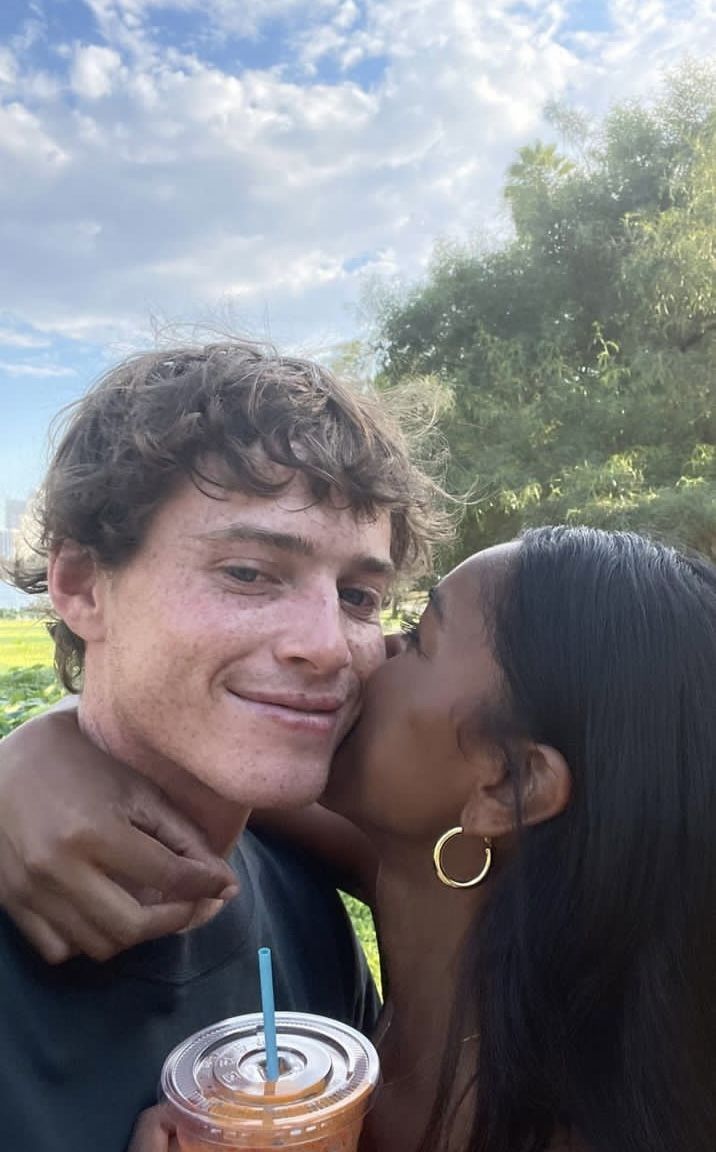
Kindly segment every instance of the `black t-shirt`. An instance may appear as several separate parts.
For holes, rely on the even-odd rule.
[[[137,1113],[156,1101],[160,1067],[171,1049],[190,1034],[222,1018],[260,1010],[257,950],[262,945],[272,948],[277,1009],[311,1011],[341,1020],[369,1033],[377,1016],[378,1000],[361,952],[336,891],[304,857],[273,840],[246,831],[231,860],[240,881],[240,894],[211,921],[192,931],[143,944],[102,965],[80,958],[58,967],[46,965],[23,941],[8,918],[0,912],[0,1147],[3,1152],[125,1152]]]

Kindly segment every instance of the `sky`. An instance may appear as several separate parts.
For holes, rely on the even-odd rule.
[[[26,497],[42,478],[49,421],[107,366],[127,353],[151,346],[156,331],[172,327],[186,337],[194,323],[270,339],[284,348],[320,356],[361,332],[361,300],[375,281],[411,283],[423,273],[435,243],[448,238],[507,236],[510,225],[500,194],[505,171],[519,146],[555,135],[543,116],[547,101],[565,101],[598,118],[613,101],[642,96],[687,54],[696,57],[716,53],[715,0],[201,0],[2,0],[0,7],[0,523],[5,496]]]

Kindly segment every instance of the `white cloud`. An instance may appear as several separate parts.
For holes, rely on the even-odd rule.
[[[28,349],[33,348],[44,348],[49,346],[50,342],[46,337],[5,327],[0,327],[0,346]]]
[[[676,63],[686,47],[716,50],[716,15],[710,0],[645,0],[636,18],[636,0],[613,0],[603,26],[581,35],[573,19],[576,1],[515,3],[509,0],[195,0],[87,0],[97,24],[96,43],[76,44],[57,54],[54,73],[38,72],[32,46],[12,46],[12,70],[0,55],[13,95],[0,109],[0,251],[0,308],[37,330],[80,340],[138,339],[150,313],[192,318],[230,306],[247,326],[272,328],[275,335],[351,331],[349,312],[365,275],[378,270],[410,278],[420,273],[436,239],[502,227],[500,188],[505,170],[519,145],[552,132],[541,116],[545,101],[563,97],[599,114],[608,100],[643,92],[665,65]],[[197,44],[191,54],[167,47],[161,32],[179,9],[201,16],[201,29],[237,47],[209,58]],[[283,18],[286,41],[273,49],[280,63],[260,68],[253,51],[271,22]]]
[[[172,11],[197,14],[201,17],[205,35],[256,38],[267,24],[280,20],[295,19],[318,21],[328,19],[335,12],[340,12],[343,7],[341,0],[310,0],[310,17],[308,0],[86,0],[104,36],[139,54],[146,48],[145,35],[151,24],[169,17]]]
[[[14,363],[0,360],[0,372],[11,376],[47,378],[53,377],[67,377],[76,375],[74,369],[68,367],[50,364],[46,365],[37,365],[19,362]]]
[[[120,74],[122,63],[119,53],[109,48],[99,45],[76,45],[70,75],[70,80],[73,91],[79,96],[89,100],[97,100],[110,94]]]
[[[6,47],[0,46],[0,85],[12,85],[16,77],[16,62],[13,53]]]
[[[10,42],[13,49],[19,53],[25,53],[44,38],[47,28],[44,17],[40,15],[36,4],[30,4],[31,14],[23,22],[19,29],[11,38]]]
[[[67,160],[67,154],[45,127],[40,117],[17,100],[0,106],[0,156],[6,153],[6,162],[20,161],[34,168],[44,168],[50,180]],[[23,184],[19,168],[5,170],[4,177],[18,198],[24,198],[28,193]]]
[[[63,87],[58,77],[43,69],[35,71],[31,70],[23,74],[20,89],[20,94],[22,98],[31,104],[47,102],[54,100],[60,95]]]
[[[339,6],[334,18],[334,22],[337,27],[345,30],[352,28],[359,16],[359,10],[357,4],[352,0],[345,0]]]

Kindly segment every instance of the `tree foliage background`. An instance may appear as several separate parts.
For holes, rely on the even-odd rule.
[[[473,499],[450,559],[515,535],[523,525],[553,522],[576,522],[649,531],[716,555],[716,414],[714,410],[714,371],[716,348],[716,65],[685,62],[649,103],[616,105],[600,125],[591,124],[573,110],[557,106],[547,111],[560,145],[537,143],[522,148],[506,175],[504,195],[514,226],[513,237],[497,248],[442,243],[424,282],[408,291],[384,289],[375,305],[380,388],[419,378],[433,394],[450,452],[448,487],[456,493],[472,490]]]

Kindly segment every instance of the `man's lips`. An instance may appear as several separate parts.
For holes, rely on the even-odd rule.
[[[348,698],[344,695],[330,694],[310,696],[303,694],[265,694],[236,692],[243,699],[255,703],[272,705],[303,712],[316,712],[320,713],[337,712],[346,702]]]
[[[250,693],[229,689],[230,694],[244,703],[256,714],[283,723],[297,730],[328,734],[333,734],[348,700],[344,695],[328,695],[284,694],[276,693],[266,694]]]

